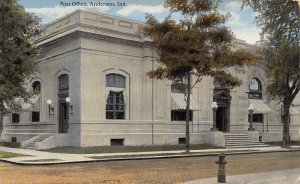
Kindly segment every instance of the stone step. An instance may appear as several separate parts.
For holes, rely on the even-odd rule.
[[[250,140],[250,138],[248,137],[235,137],[231,138],[225,138],[225,140]]]
[[[225,142],[225,147],[228,148],[238,148],[261,147],[267,147],[269,146],[262,143],[258,142],[254,142],[249,138],[247,134],[243,134],[237,133],[239,134],[234,134],[226,133],[228,134],[224,134]]]
[[[243,138],[248,138],[248,136],[244,135],[246,136],[223,136],[226,138],[234,138],[238,137]]]
[[[224,133],[224,136],[249,136],[247,134],[241,133],[233,134],[235,133]]]
[[[266,147],[270,147],[266,145],[235,145],[233,146],[226,146],[226,148],[257,148]]]
[[[51,136],[48,135],[40,135],[37,139],[31,142],[26,148],[27,149],[33,149],[34,151],[35,147],[35,144],[39,142],[41,142],[48,138],[49,137]]]
[[[239,144],[226,144],[227,146],[236,145],[246,145],[244,146],[249,145],[258,145],[265,146],[269,146],[269,145],[257,143],[255,142],[251,142],[253,143]]]

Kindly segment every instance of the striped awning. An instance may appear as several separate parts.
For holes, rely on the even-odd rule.
[[[22,100],[21,105],[21,109],[27,111],[25,110],[29,110],[29,109],[33,111],[39,111],[40,107],[39,108],[40,104],[39,105],[40,101],[40,95],[35,95],[31,97],[28,102],[25,102],[22,98],[21,102]]]
[[[105,96],[106,100],[109,94],[109,92],[123,92],[123,95],[126,100],[127,98],[126,88],[111,87],[106,87],[105,90]]]
[[[254,114],[268,114],[272,112],[272,110],[264,101],[256,99],[249,99],[249,104],[253,104],[254,108]]]
[[[171,93],[171,109],[174,110],[185,110],[186,108],[186,99],[183,93]],[[191,94],[190,105],[190,109],[193,110],[200,110],[200,106],[198,102],[192,97],[192,95]]]

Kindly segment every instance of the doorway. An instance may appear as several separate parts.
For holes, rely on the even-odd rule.
[[[225,132],[229,132],[230,130],[230,100],[231,102],[230,90],[227,88],[215,88],[214,90],[214,94],[213,101],[216,102],[217,102],[218,107],[216,111],[216,128],[220,131]]]
[[[59,100],[59,120],[58,129],[58,133],[68,133],[68,118],[69,120],[68,114],[69,116],[68,109],[68,105],[65,100]]]
[[[227,114],[227,107],[218,107],[216,113],[216,126],[219,131],[225,132],[229,131],[227,129],[228,125]]]
[[[69,105],[66,101],[66,98],[69,97],[69,77],[67,74],[63,74],[59,76],[58,81],[58,133],[68,133],[69,125]]]

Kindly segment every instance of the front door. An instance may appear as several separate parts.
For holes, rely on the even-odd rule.
[[[216,125],[218,130],[223,132],[227,132],[228,131],[227,128],[227,107],[218,107],[216,113]]]
[[[219,131],[225,132],[229,132],[230,130],[230,100],[231,102],[230,90],[227,88],[217,88],[215,89],[214,90],[214,94],[213,101],[216,102],[217,102],[218,107],[216,111],[216,126]]]
[[[58,129],[58,133],[68,133],[68,105],[65,100],[60,100],[59,103],[59,120]]]
[[[67,74],[63,74],[58,77],[58,133],[68,133],[69,123],[69,113],[68,108],[69,110],[69,105],[66,101],[66,98],[69,97],[69,77]]]

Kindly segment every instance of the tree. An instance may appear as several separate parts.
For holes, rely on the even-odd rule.
[[[230,15],[221,15],[217,10],[218,0],[166,0],[164,4],[165,8],[170,8],[170,15],[160,22],[152,15],[146,15],[147,24],[143,29],[144,35],[149,37],[153,40],[153,44],[159,57],[157,62],[161,65],[156,69],[146,74],[152,78],[161,79],[165,78],[173,80],[179,83],[187,79],[187,85],[181,85],[186,98],[186,149],[188,152],[190,147],[189,126],[190,96],[192,88],[206,76],[214,77],[222,84],[227,85],[232,87],[240,85],[241,81],[234,77],[224,69],[236,65],[242,65],[251,63],[255,63],[257,58],[252,54],[240,50],[235,52],[231,51],[231,43],[233,39],[233,35],[231,31],[223,25]],[[172,13],[182,14],[178,22],[172,19]],[[191,77],[195,78],[192,83]]]
[[[0,3],[0,116],[7,114],[11,110],[18,110],[20,106],[15,99],[22,96],[25,100],[29,98],[31,94],[24,88],[24,82],[37,70],[35,59],[40,51],[33,43],[33,38],[41,32],[40,22],[38,18],[28,13],[26,13],[23,7],[17,4],[16,0],[1,0]]]
[[[299,56],[300,36],[300,15],[299,10],[300,2],[299,4],[295,1],[288,0],[274,1],[244,0],[243,6],[248,6],[252,7],[254,11],[259,13],[258,14],[255,19],[257,24],[262,30],[261,34],[262,40],[262,51],[266,65],[265,70],[269,81],[267,87],[268,98],[278,100],[283,104],[283,129],[282,146],[287,147],[289,140],[289,126],[290,108],[296,96],[299,92],[300,86],[300,60]]]

